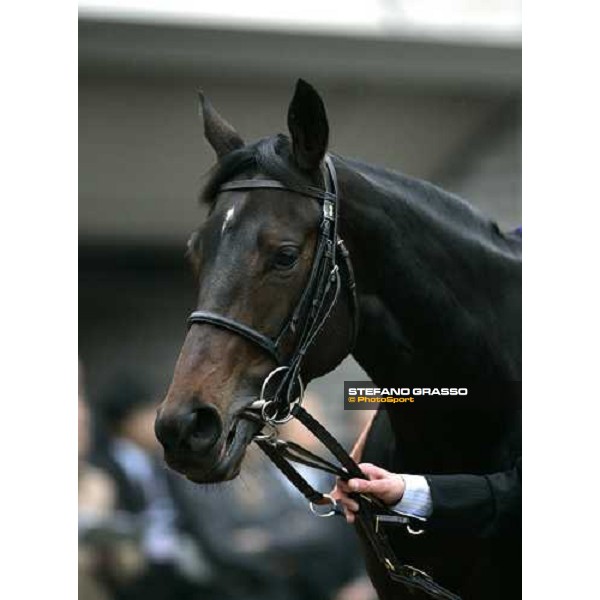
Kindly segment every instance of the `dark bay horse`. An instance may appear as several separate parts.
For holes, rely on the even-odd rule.
[[[521,377],[521,236],[502,233],[498,226],[457,197],[421,180],[331,154],[339,185],[339,234],[348,248],[357,283],[359,330],[352,350],[352,297],[346,285],[302,364],[301,375],[305,383],[334,369],[350,351],[375,383],[382,386],[410,377],[411,382],[519,382]],[[210,209],[208,219],[190,238],[187,250],[198,280],[198,309],[223,315],[271,338],[278,335],[305,289],[312,265],[321,210],[317,201],[291,192],[293,188],[324,185],[322,163],[327,151],[329,129],[323,101],[311,86],[300,80],[287,114],[290,137],[278,135],[249,144],[202,97],[205,134],[219,159],[202,194]],[[398,472],[424,474],[431,484],[434,506],[431,526],[422,537],[400,532],[390,539],[398,553],[465,598],[516,598],[520,592],[520,495],[520,415],[516,407],[498,427],[498,419],[477,411],[454,411],[441,416],[426,411],[412,415],[392,409],[379,411],[368,435],[362,458]],[[164,448],[166,463],[196,483],[216,483],[237,477],[246,448],[261,427],[239,416],[258,396],[263,381],[276,365],[270,355],[245,337],[206,322],[190,326],[177,362],[171,386],[157,414],[156,433]],[[390,583],[367,545],[364,549],[370,574],[381,598],[420,598]],[[289,189],[221,190],[223,184],[244,178],[277,180]],[[290,327],[280,341],[283,356],[291,352],[300,332]]]

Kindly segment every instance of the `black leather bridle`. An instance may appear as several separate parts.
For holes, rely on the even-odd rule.
[[[308,281],[293,311],[274,339],[245,324],[220,314],[201,310],[193,311],[188,319],[188,327],[197,324],[208,324],[231,332],[252,342],[273,358],[277,366],[265,379],[259,398],[245,410],[241,417],[259,422],[261,431],[267,425],[272,433],[255,435],[254,440],[267,456],[308,500],[312,511],[317,515],[325,517],[344,513],[332,497],[314,489],[289,462],[300,463],[335,475],[344,480],[365,477],[355,461],[329,432],[301,406],[303,390],[300,372],[302,360],[331,313],[339,297],[342,279],[346,282],[351,303],[352,323],[349,352],[353,349],[357,334],[359,313],[354,275],[348,252],[337,232],[339,192],[336,173],[331,156],[324,157],[324,190],[308,186],[294,187],[269,179],[253,179],[235,180],[222,185],[217,192],[265,189],[289,191],[315,199],[320,203],[322,211],[317,242]],[[404,525],[410,533],[417,535],[424,532],[422,520],[390,508],[374,497],[363,494],[352,494],[360,507],[356,517],[357,525],[368,540],[389,578],[411,589],[418,589],[433,598],[461,600],[459,596],[439,585],[424,571],[399,561],[389,543],[383,529],[383,525]],[[319,456],[292,442],[278,439],[275,426],[292,418],[298,419],[338,460],[338,465]],[[297,336],[291,355],[285,358],[282,347],[289,332]],[[267,389],[278,372],[282,375],[274,390]],[[329,512],[321,513],[315,506],[331,506]]]
[[[283,375],[275,393],[270,393],[269,408],[263,414],[270,413],[272,421],[280,422],[290,417],[290,409],[297,391],[301,386],[300,371],[302,360],[332,311],[338,299],[343,279],[346,283],[349,294],[352,319],[349,353],[352,351],[358,330],[358,308],[354,275],[348,252],[337,231],[338,213],[338,189],[336,173],[330,156],[324,158],[324,190],[309,186],[290,187],[272,179],[247,179],[231,181],[222,185],[217,192],[240,191],[263,189],[289,191],[315,199],[321,204],[321,216],[318,235],[311,270],[305,287],[294,309],[274,339],[247,325],[223,315],[203,310],[193,311],[188,320],[188,327],[197,324],[209,324],[229,331],[247,339],[271,356],[277,365],[277,371]],[[289,357],[284,356],[283,343],[290,333],[296,335],[295,348]]]

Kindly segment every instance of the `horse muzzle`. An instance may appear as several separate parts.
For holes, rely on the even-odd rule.
[[[175,413],[160,410],[155,423],[155,434],[163,446],[165,462],[170,467],[196,483],[216,483],[232,479],[238,475],[246,449],[261,426],[254,422],[233,417],[226,428],[218,411],[213,405],[204,404],[195,407],[191,412]]]

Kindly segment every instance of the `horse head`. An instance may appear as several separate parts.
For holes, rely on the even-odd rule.
[[[287,113],[290,136],[277,135],[246,145],[234,128],[223,119],[201,93],[205,136],[219,159],[203,192],[203,200],[209,204],[209,216],[188,241],[188,254],[198,282],[197,312],[204,317],[191,320],[166,397],[158,410],[155,429],[168,465],[198,483],[218,482],[234,478],[239,472],[246,448],[263,425],[242,415],[259,396],[265,379],[278,365],[287,365],[303,336],[304,314],[297,324],[289,321],[299,305],[304,307],[303,296],[313,272],[323,207],[318,200],[292,190],[324,188],[323,162],[328,145],[328,124],[324,105],[316,90],[300,79]],[[299,373],[304,383],[331,370],[348,354],[353,333],[351,295],[342,292],[305,356]],[[268,178],[283,185],[242,189],[231,185],[242,180],[263,181]],[[277,340],[276,352],[268,352],[270,340]],[[243,334],[248,329],[255,336]]]

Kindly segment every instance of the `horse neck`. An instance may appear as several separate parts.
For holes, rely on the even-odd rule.
[[[429,184],[387,172],[379,173],[349,171],[341,174],[342,196],[340,211],[340,228],[350,250],[357,278],[361,323],[354,356],[373,380],[388,383],[402,377],[456,381],[460,378],[485,379],[520,379],[520,245],[501,234],[496,225],[479,214],[461,200]]]

